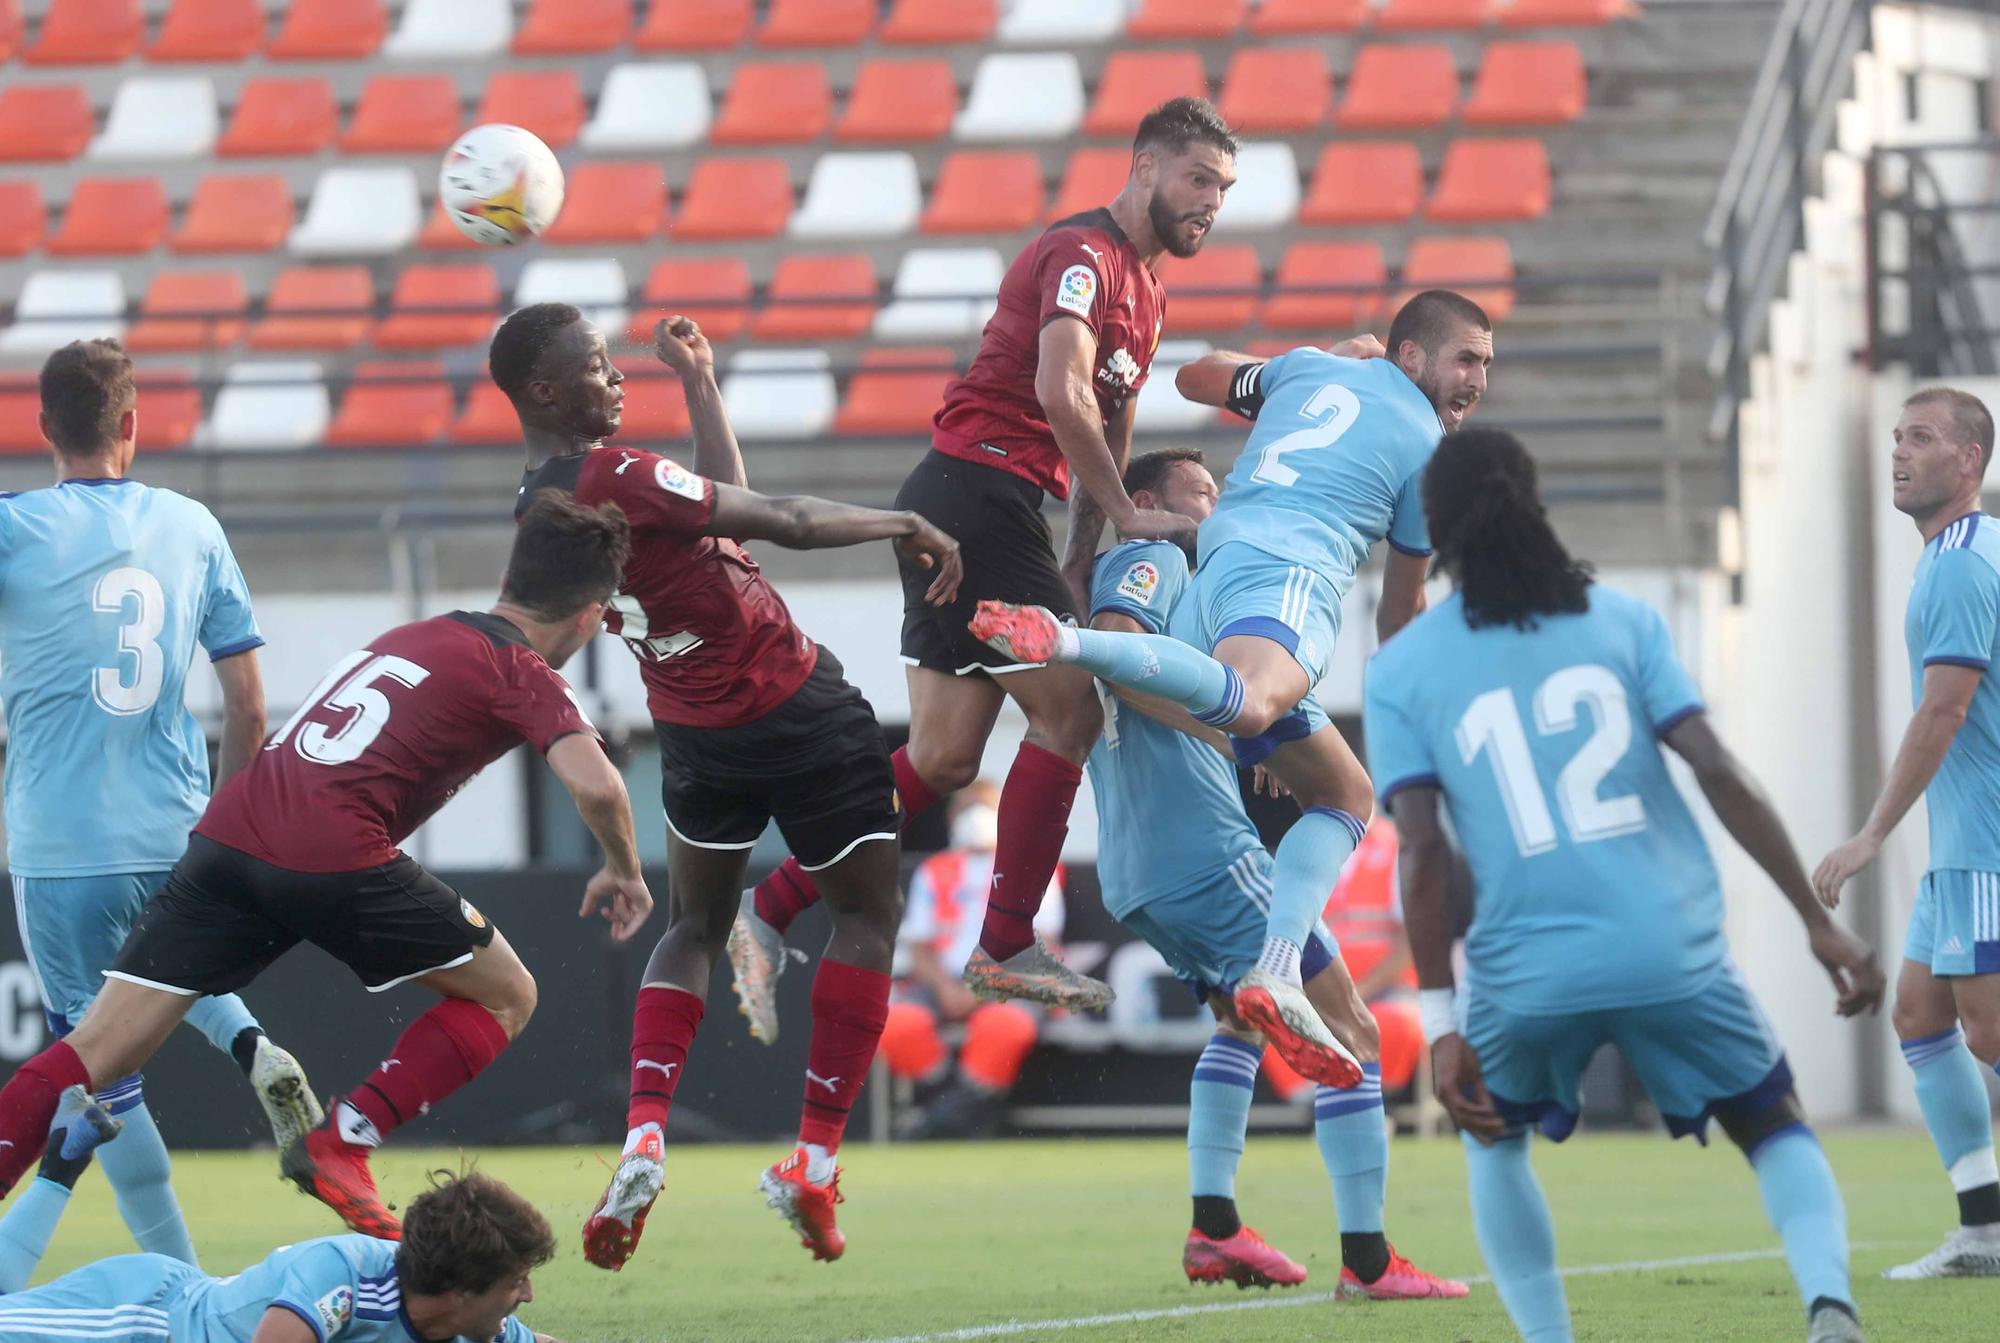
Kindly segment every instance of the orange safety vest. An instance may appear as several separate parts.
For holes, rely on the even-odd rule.
[[[1323,920],[1339,941],[1342,957],[1351,975],[1359,980],[1390,954],[1402,927],[1396,912],[1397,837],[1392,822],[1378,816],[1346,866],[1324,910]],[[1413,989],[1418,985],[1414,967],[1409,967],[1397,981]]]

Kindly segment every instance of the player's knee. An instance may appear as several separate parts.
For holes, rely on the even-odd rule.
[[[511,975],[481,1004],[501,1027],[510,1041],[518,1038],[531,1018],[538,1004],[538,987],[533,976],[522,966],[517,973]]]
[[[969,785],[978,777],[983,747],[982,742],[938,741],[913,737],[907,747],[909,763],[921,779],[932,789],[940,795],[957,791]]]
[[[1955,1015],[1941,1018],[1931,1005],[1918,995],[1899,992],[1892,1006],[1892,1026],[1899,1040],[1904,1041],[1922,1039],[1950,1030],[1956,1021]]]
[[[1753,1156],[1759,1146],[1780,1132],[1805,1126],[1805,1114],[1795,1092],[1789,1091],[1775,1103],[1755,1110],[1746,1110],[1726,1105],[1716,1109],[1715,1118],[1733,1143],[1748,1157]]]
[[[1967,1016],[1963,1021],[1964,1038],[1968,1049],[1984,1066],[1993,1067],[2000,1062],[2000,1017],[1989,1016],[1985,1017]]]
[[[1103,709],[1095,694],[1091,692],[1041,708],[1030,718],[1029,734],[1050,750],[1067,759],[1080,762],[1085,758],[1100,736],[1104,722]]]

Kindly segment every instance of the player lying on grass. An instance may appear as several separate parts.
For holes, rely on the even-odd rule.
[[[1366,742],[1401,839],[1402,891],[1440,1099],[1463,1131],[1477,1239],[1514,1324],[1528,1340],[1564,1343],[1572,1337],[1549,1211],[1529,1161],[1529,1126],[1560,1142],[1577,1124],[1579,1076],[1600,1045],[1613,1042],[1636,1070],[1672,1134],[1702,1139],[1712,1116],[1748,1158],[1807,1310],[1809,1343],[1852,1343],[1862,1337],[1850,1292],[1845,1212],[1828,1163],[1804,1116],[1783,1051],[1727,953],[1719,878],[1702,832],[1667,769],[1666,748],[1684,758],[1723,825],[1775,883],[1804,923],[1813,953],[1832,978],[1841,1016],[1879,1010],[1884,981],[1871,948],[1835,923],[1817,900],[1782,822],[1753,779],[1718,740],[1658,612],[1594,581],[1554,535],[1537,493],[1534,464],[1518,440],[1499,430],[1467,430],[1444,440],[1421,487],[1432,539],[1458,591],[1412,622],[1372,658],[1364,687]],[[1465,947],[1469,987],[1461,1000],[1454,989],[1445,808],[1474,873],[1475,913]]]
[[[1099,812],[1099,872],[1106,909],[1152,945],[1212,1005],[1220,1024],[1193,1073],[1188,1142],[1194,1225],[1184,1246],[1183,1265],[1190,1280],[1270,1286],[1303,1283],[1306,1271],[1242,1225],[1232,1197],[1262,1048],[1260,1036],[1235,1013],[1230,992],[1255,965],[1263,944],[1273,864],[1244,808],[1226,736],[1194,722],[1177,706],[1107,686],[1104,734],[1086,762]],[[1315,927],[1301,949],[1304,990],[1347,1065],[1338,1087],[1321,1084],[1315,1100],[1315,1134],[1334,1192],[1342,1251],[1340,1294],[1384,1299],[1465,1296],[1468,1288],[1418,1269],[1387,1243],[1383,1218],[1388,1149],[1375,1026],[1327,932]],[[1194,619],[1186,555],[1171,542],[1131,541],[1106,552],[1097,562],[1089,609],[1092,630],[1160,633]],[[1216,485],[1197,452],[1170,449],[1134,458],[1123,481],[1139,508],[1171,510],[1200,523],[1216,504]]]
[[[511,1312],[534,1299],[530,1273],[553,1257],[554,1239],[542,1214],[506,1186],[481,1173],[434,1172],[430,1188],[410,1202],[401,1243],[354,1234],[329,1236],[281,1248],[237,1274],[218,1279],[167,1255],[139,1254],[102,1259],[31,1290],[21,1290],[42,1256],[77,1179],[101,1145],[114,1150],[120,1122],[79,1086],[62,1093],[37,1179],[23,1194],[50,1209],[37,1241],[0,1245],[0,1337],[11,1343],[71,1343],[84,1338],[129,1343],[463,1343],[558,1343],[521,1323]]]
[[[526,1025],[537,1000],[534,980],[506,940],[479,910],[396,848],[472,776],[525,740],[543,754],[605,850],[606,864],[587,884],[581,913],[601,910],[621,940],[635,934],[650,910],[624,784],[557,669],[594,636],[628,551],[628,528],[615,507],[589,508],[555,495],[537,501],[518,529],[499,600],[487,613],[457,612],[393,629],[335,664],[251,762],[218,791],[162,890],[143,910],[93,1006],[71,1036],[24,1063],[0,1093],[0,1191],[10,1191],[41,1148],[58,1097],[67,1087],[101,1085],[143,1066],[199,995],[241,988],[299,941],[309,941],[345,963],[372,992],[415,980],[443,998],[408,1026],[373,1074],[336,1103],[328,1120],[282,1153],[283,1172],[357,1231],[394,1239],[399,1224],[377,1196],[367,1154],[398,1126],[423,1114],[491,1064]]]
[[[874,712],[832,654],[804,634],[740,541],[767,540],[799,550],[888,541],[933,575],[930,599],[949,602],[962,575],[958,544],[915,513],[882,511],[807,497],[772,498],[753,492],[714,377],[712,349],[694,322],[676,316],[658,324],[656,354],[682,377],[694,437],[693,472],[651,452],[603,445],[619,429],[624,382],[599,331],[572,306],[541,303],[510,314],[491,342],[490,373],[515,406],[528,453],[521,504],[553,486],[587,503],[614,501],[632,521],[633,542],[608,623],[638,661],[659,743],[673,900],[667,929],[648,961],[634,1010],[627,1144],[611,1183],[584,1228],[585,1255],[600,1268],[620,1269],[633,1252],[664,1179],[664,1128],[738,904],[749,852],[773,818],[827,896],[833,929],[812,988],[813,1019],[797,1148],[763,1174],[759,1189],[818,1259],[841,1255],[835,1153],[887,1018],[892,956],[901,910],[896,779]]]
[[[982,602],[972,631],[1018,663],[1080,665],[1105,680],[1172,701],[1232,738],[1239,762],[1267,765],[1305,809],[1278,847],[1263,951],[1235,988],[1237,1009],[1303,1077],[1336,1085],[1347,1066],[1303,991],[1299,963],[1305,939],[1373,812],[1368,775],[1308,694],[1326,673],[1339,631],[1341,602],[1377,541],[1391,543],[1376,626],[1385,640],[1420,609],[1430,547],[1417,491],[1441,432],[1458,426],[1484,393],[1493,346],[1490,323],[1480,308],[1458,294],[1433,289],[1410,299],[1391,322],[1386,358],[1352,359],[1305,347],[1266,361],[1220,352],[1185,366],[1176,377],[1183,396],[1250,416],[1257,422],[1215,512],[1199,529],[1199,561],[1183,618],[1172,635],[1067,628],[1045,607]]]

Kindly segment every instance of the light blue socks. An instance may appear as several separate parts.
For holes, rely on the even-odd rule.
[[[1315,1139],[1333,1187],[1339,1232],[1343,1235],[1383,1231],[1388,1145],[1379,1062],[1363,1063],[1363,1080],[1349,1091],[1319,1085],[1315,1094]]]
[[[1573,1343],[1565,1292],[1557,1267],[1554,1228],[1548,1206],[1530,1163],[1527,1135],[1523,1134],[1485,1147],[1469,1135],[1463,1136],[1476,1235],[1496,1288],[1525,1343]]]
[[[1996,1169],[1991,1117],[1982,1067],[1964,1044],[1962,1031],[1956,1026],[1944,1033],[1901,1042],[1903,1055],[1913,1070],[1916,1095],[1929,1132],[1957,1192],[1993,1184],[2000,1176]]]
[[[202,1035],[218,1050],[227,1055],[231,1053],[233,1043],[243,1030],[259,1026],[257,1020],[240,997],[234,993],[196,998],[184,1020]]]
[[[1852,1306],[1853,1298],[1849,1275],[1847,1229],[1843,1204],[1832,1172],[1819,1142],[1808,1127],[1795,1123],[1768,1136],[1749,1154],[1769,1220],[1780,1236],[1802,1300],[1808,1306],[1824,1297]]]
[[[1197,1062],[1190,1088],[1190,1113],[1188,1133],[1190,1192],[1194,1197],[1234,1197],[1234,1179],[1244,1149],[1249,1111],[1262,1052],[1258,1047],[1219,1032],[1211,1038]]]
[[[1267,935],[1272,940],[1282,939],[1293,949],[1300,948],[1319,919],[1347,861],[1366,833],[1366,823],[1346,811],[1327,807],[1309,807],[1285,834],[1276,850]],[[1298,978],[1295,965],[1290,978]]]
[[[102,1145],[95,1158],[112,1186],[119,1212],[142,1252],[160,1254],[199,1266],[170,1177],[170,1161],[164,1141],[139,1091],[137,1076],[101,1090],[98,1098],[122,1121],[124,1128],[116,1140]]]
[[[1060,659],[1084,667],[1099,677],[1130,690],[1167,699],[1185,706],[1195,718],[1211,726],[1225,727],[1241,713],[1244,697],[1243,683],[1233,669],[1172,636],[1080,629],[1066,630],[1064,643],[1073,634],[1077,651]]]
[[[19,1190],[0,1225],[0,1295],[15,1293],[25,1288],[46,1251],[71,1194],[71,1190],[51,1180],[37,1177]]]

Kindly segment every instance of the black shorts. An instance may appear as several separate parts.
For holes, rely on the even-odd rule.
[[[905,664],[960,675],[1015,669],[1019,666],[972,636],[967,626],[981,599],[1045,606],[1061,617],[1076,618],[1074,601],[1058,567],[1050,530],[1041,512],[1042,490],[1015,474],[930,451],[899,489],[895,507],[920,514],[960,543],[964,576],[955,601],[944,607],[931,606],[924,598],[935,573],[897,554],[905,599],[900,651]]]
[[[405,855],[383,866],[341,873],[303,873],[276,867],[196,833],[159,892],[144,906],[108,975],[192,996],[227,993],[247,985],[297,942],[311,942],[347,965],[372,993],[471,960],[474,949],[491,944],[496,929],[476,908]]]
[[[897,837],[901,818],[889,753],[871,706],[856,688],[845,682],[840,662],[822,646],[812,674],[788,700],[761,718],[738,726],[721,728],[655,723],[660,748],[666,823],[676,838],[704,849],[747,850],[753,847],[773,818],[800,863],[810,871],[832,865],[865,840]]]

